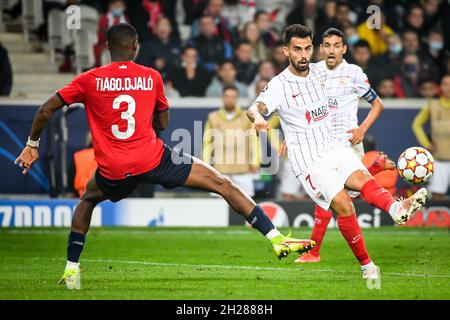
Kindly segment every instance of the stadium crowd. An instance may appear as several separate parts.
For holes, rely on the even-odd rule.
[[[279,73],[287,64],[280,39],[281,31],[285,25],[295,23],[305,24],[312,29],[315,35],[314,45],[318,47],[322,33],[329,27],[337,27],[345,32],[349,49],[345,59],[362,67],[381,97],[392,98],[424,97],[429,98],[440,96],[439,81],[444,74],[450,72],[450,20],[450,5],[448,1],[433,0],[411,1],[401,1],[367,0],[363,1],[319,0],[179,0],[150,0],[136,1],[114,0],[109,1],[89,0],[67,0],[66,4],[46,0],[43,7],[44,15],[56,7],[64,8],[74,4],[85,4],[97,9],[102,16],[98,27],[98,43],[93,47],[96,64],[100,65],[103,52],[106,48],[105,31],[113,24],[128,21],[138,30],[140,41],[140,50],[136,62],[158,69],[162,73],[166,84],[168,96],[220,97],[224,85],[233,85],[238,88],[240,96],[253,98],[275,74]],[[374,22],[373,11],[366,9],[375,4],[379,8],[380,28],[371,29],[369,22]],[[74,71],[69,48],[66,61],[60,66],[60,71]],[[21,14],[19,5],[5,13],[13,17]],[[39,30],[39,39],[46,41],[46,22]],[[314,60],[321,60],[320,50],[315,50]]]

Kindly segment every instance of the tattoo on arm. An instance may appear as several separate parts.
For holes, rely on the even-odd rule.
[[[265,104],[261,102],[254,102],[248,110],[247,113],[247,115],[251,122],[254,122],[256,117],[259,112],[260,116],[262,113],[262,115],[267,113],[267,108]]]

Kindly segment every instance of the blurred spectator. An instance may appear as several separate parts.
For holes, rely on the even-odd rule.
[[[428,78],[422,78],[424,79],[419,79],[418,83],[420,96],[426,99],[432,99],[438,96],[438,86],[432,79]]]
[[[217,36],[217,29],[212,16],[206,15],[200,18],[200,34],[189,42],[189,44],[197,48],[200,58],[201,63],[210,71],[213,71],[216,65],[224,61],[232,58],[232,47],[220,37]]]
[[[344,28],[344,33],[347,45],[351,48],[350,49],[355,45],[360,38],[355,27],[351,25],[348,26]]]
[[[251,123],[248,119],[246,113],[237,106],[238,96],[238,89],[234,86],[224,86],[222,96],[223,104],[222,108],[209,114],[204,128],[203,147],[203,160],[213,166],[220,172],[229,176],[230,179],[252,197],[255,193],[253,179],[253,174],[258,172],[259,168],[259,151],[258,139]]]
[[[401,68],[401,73],[395,78],[396,90],[396,95],[400,98],[408,98],[419,97],[420,95],[418,88],[418,84],[419,76],[421,70],[420,63],[419,59],[417,55],[412,53],[406,53],[403,58]]]
[[[440,23],[441,16],[440,15],[439,8],[441,0],[425,0],[423,5],[425,24],[424,22],[424,27],[425,31],[429,31],[437,27]]]
[[[408,30],[402,33],[402,41],[404,53],[412,53],[416,54],[419,53],[420,49],[420,43],[418,34],[414,31],[410,30]]]
[[[109,3],[108,12],[101,16],[99,23],[97,35],[98,43],[94,46],[95,64],[97,66],[103,65],[101,59],[103,54],[106,49],[106,33],[110,27],[119,23],[123,23],[128,22],[128,17],[124,14],[126,7],[124,0],[110,0]]]
[[[223,17],[227,19],[230,23],[233,28],[237,28],[251,21],[256,11],[256,5],[255,0],[224,0],[225,5],[223,11]]]
[[[424,12],[422,7],[418,4],[412,4],[409,8],[405,16],[404,29],[405,30],[410,30],[416,32],[416,33],[419,37],[419,38],[421,42],[424,36],[425,36],[424,23],[425,22],[424,17]]]
[[[269,14],[269,18],[273,27],[277,30],[281,31],[285,27],[286,23],[286,18],[290,11],[292,10],[293,2],[292,0],[256,0],[256,6],[257,10],[264,10]]]
[[[444,60],[449,56],[449,52],[444,49],[444,37],[441,31],[435,30],[431,30],[428,36],[427,42],[428,46],[428,54],[434,64],[440,72],[441,75],[445,69],[445,65]]]
[[[374,161],[379,157],[380,153],[377,149],[375,137],[369,134],[364,137],[363,143],[365,154],[361,160],[367,169],[368,168],[373,165]],[[386,189],[393,195],[397,193],[396,186],[398,178],[398,174],[397,170],[386,170],[378,173],[374,175],[375,179],[380,186]]]
[[[352,52],[352,62],[356,64],[361,67],[368,77],[369,80],[376,79],[380,79],[381,77],[379,73],[384,71],[379,69],[375,64],[375,63],[371,58],[371,54],[370,47],[369,43],[365,40],[361,39],[356,43],[354,44]]]
[[[212,17],[215,28],[214,33],[216,37],[219,37],[230,45],[236,42],[237,38],[235,31],[229,21],[223,16],[224,0],[209,0],[205,9],[202,16],[208,16]],[[191,34],[191,39],[199,36],[202,32],[201,28],[202,18],[198,18],[192,25]]]
[[[431,179],[429,189],[432,193],[432,200],[443,200],[450,184],[450,93],[450,74],[446,74],[441,81],[441,86],[442,96],[438,99],[433,99],[426,104],[418,114],[414,120],[412,127],[418,142],[432,153],[435,160],[434,167],[434,174]],[[430,137],[428,137],[424,129],[425,123],[428,123],[430,128]]]
[[[9,96],[12,88],[12,83],[13,75],[12,68],[9,57],[8,52],[4,46],[3,46],[0,41],[0,96]]]
[[[387,42],[388,37],[394,33],[392,29],[387,25],[385,20],[385,16],[383,12],[381,12],[380,17],[380,28],[374,28],[374,26],[369,26],[369,20],[360,24],[357,29],[358,34],[360,38],[366,40],[370,45],[372,55],[380,55],[386,52],[388,47]]]
[[[430,77],[435,77],[439,75],[439,71],[433,61],[427,53],[423,51],[420,45],[419,35],[414,31],[409,30],[403,33],[403,55],[411,53],[416,54],[419,58],[421,69],[423,73]]]
[[[374,58],[374,63],[378,66],[379,70],[382,70],[383,74],[380,74],[381,78],[390,77],[388,78],[394,77],[400,73],[402,46],[401,38],[398,34],[394,33],[387,38],[388,48],[387,52]]]
[[[258,74],[256,76],[254,81],[253,82],[249,87],[248,92],[249,90],[249,97],[253,97],[256,91],[257,93],[258,96],[260,92],[264,87],[265,85],[259,91],[257,87],[261,80],[263,80],[267,83],[268,82],[275,76],[275,72],[273,64],[269,61],[263,61],[259,66],[258,70]]]
[[[254,21],[259,29],[260,35],[264,43],[267,48],[272,48],[280,38],[280,32],[273,27],[273,23],[270,19],[269,14],[265,11],[259,10],[255,13]]]
[[[327,29],[331,27],[341,27],[336,18],[336,5],[335,1],[326,1],[325,11],[318,8],[317,0],[306,0],[302,2],[290,12],[286,19],[287,25],[298,23],[309,27],[316,36],[313,39],[313,43],[316,47],[321,42],[321,36],[325,31]]]
[[[136,62],[145,66],[154,68],[161,72],[169,65],[175,63],[178,58],[181,51],[181,42],[174,34],[172,30],[171,24],[168,18],[161,16],[158,20],[155,27],[155,32],[147,40],[142,43],[136,58]]]
[[[80,197],[84,194],[86,186],[89,180],[97,168],[97,164],[95,160],[94,151],[92,144],[92,137],[89,131],[86,136],[86,141],[85,148],[74,153],[73,157],[75,170],[74,184],[74,188],[77,192]]]
[[[381,98],[395,98],[395,84],[394,80],[390,78],[385,78],[387,79],[382,79],[376,87],[376,91]]]
[[[253,48],[252,53],[252,62],[259,62],[268,59],[268,50],[263,41],[260,32],[256,23],[254,22],[247,22],[243,27],[241,39],[249,42]]]
[[[187,25],[191,25],[191,24],[202,16],[208,2],[208,0],[182,0],[183,2],[183,7],[185,14],[185,19],[184,24]]]
[[[282,41],[278,41],[272,49],[271,54],[271,61],[274,67],[276,76],[278,74],[286,68],[289,64],[288,59],[284,53],[283,49],[284,45]]]
[[[346,27],[350,26],[355,25],[357,18],[356,14],[352,11],[348,2],[346,1],[338,1],[336,7],[336,19],[340,29],[344,29]],[[330,2],[335,2],[333,1],[327,1]]]
[[[219,67],[216,75],[212,80],[211,84],[207,87],[206,96],[209,97],[221,97],[225,86],[235,86],[238,90],[240,97],[244,98],[248,97],[247,87],[242,83],[236,80],[236,74],[237,76],[236,68],[231,61],[224,61]]]
[[[164,15],[162,9],[161,3],[160,0],[142,0],[142,7],[148,16],[148,18],[147,27],[151,34],[152,33],[156,33],[157,24],[160,17]]]
[[[185,47],[181,56],[181,62],[179,65],[168,68],[167,77],[167,87],[170,87],[178,91],[180,96],[196,96],[201,97],[205,96],[205,92],[211,80],[211,75],[206,68],[198,64],[198,57],[197,50],[193,47]]]
[[[237,80],[243,83],[248,85],[252,83],[258,71],[258,65],[252,61],[253,51],[253,47],[249,42],[244,40],[237,47],[235,52],[235,56],[233,62],[237,70]]]

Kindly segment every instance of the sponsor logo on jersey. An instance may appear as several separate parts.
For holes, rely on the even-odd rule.
[[[338,102],[336,98],[333,98],[329,97],[328,100],[328,108],[331,109],[335,110],[338,109]]]
[[[309,125],[312,119],[316,122],[322,120],[327,117],[329,113],[328,111],[328,107],[325,105],[315,109],[306,111],[305,116],[305,117]]]

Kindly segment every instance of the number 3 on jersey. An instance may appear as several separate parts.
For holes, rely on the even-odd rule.
[[[125,139],[129,138],[134,134],[135,130],[135,119],[133,116],[135,112],[136,108],[136,104],[134,98],[129,95],[120,95],[114,99],[113,104],[113,109],[119,109],[122,102],[123,103],[127,103],[128,109],[121,113],[121,119],[127,120],[127,130],[123,132],[119,130],[119,126],[116,124],[112,125],[111,130],[112,128],[112,134],[119,139]]]

